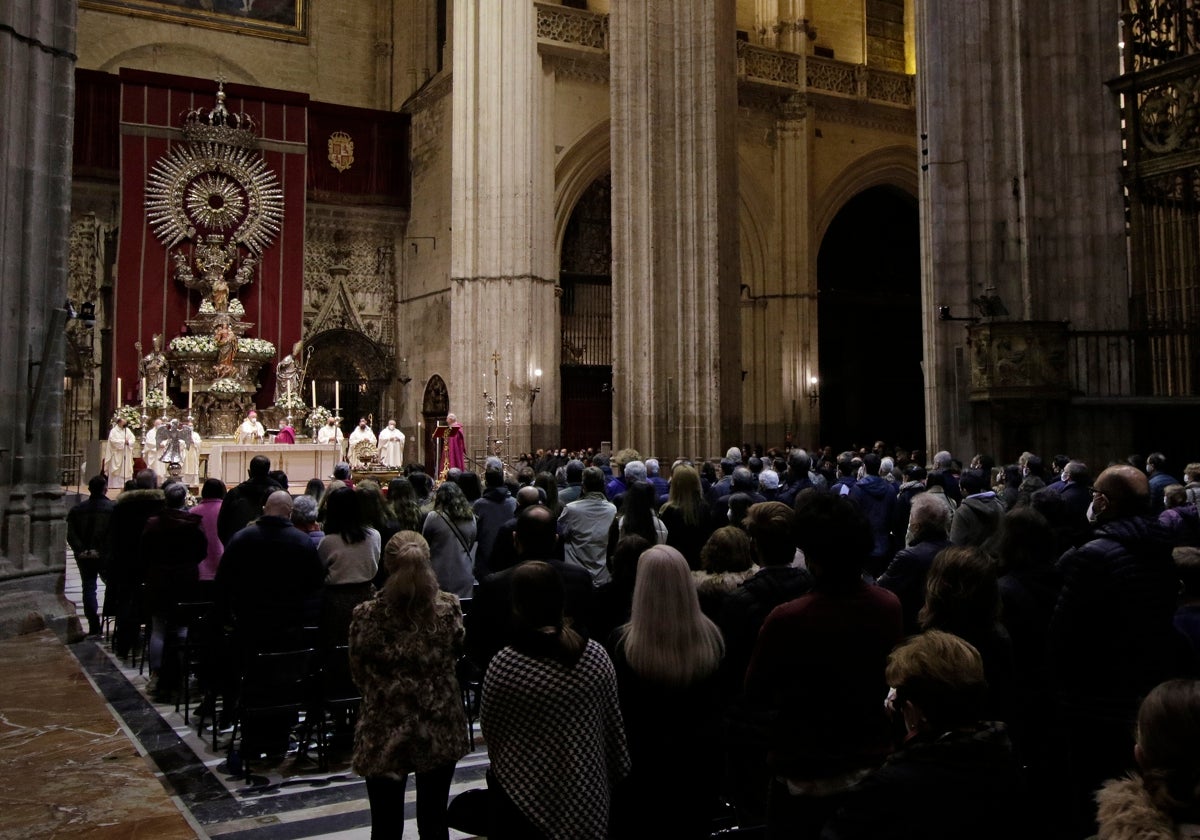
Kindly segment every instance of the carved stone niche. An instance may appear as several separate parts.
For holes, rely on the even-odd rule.
[[[972,324],[968,329],[971,352],[970,397],[971,402],[1020,399],[1051,399],[1066,400],[1069,396],[1069,379],[1067,348],[1068,331],[1066,323],[1042,321],[998,321]]]

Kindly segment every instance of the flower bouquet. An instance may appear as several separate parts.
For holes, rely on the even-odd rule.
[[[142,427],[141,414],[139,408],[132,406],[120,406],[114,413],[110,421],[110,426],[115,426],[120,418],[126,420],[126,427],[134,431],[140,431]]]
[[[146,396],[143,403],[145,407],[149,409],[164,410],[174,405],[169,399],[164,391],[160,389],[152,389]]]
[[[298,411],[303,409],[307,406],[299,394],[293,393],[290,395],[282,395],[276,404],[278,408],[294,411]]]
[[[314,438],[317,431],[326,425],[332,415],[330,411],[323,406],[317,406],[307,415],[306,424],[312,431]]]
[[[243,338],[238,340],[238,347],[237,352],[239,356],[247,356],[257,358],[273,358],[276,354],[276,348],[272,343],[263,339],[251,338]]]
[[[235,380],[231,378],[226,377],[215,380],[209,388],[209,392],[214,394],[231,395],[236,395],[242,393],[242,386]]]

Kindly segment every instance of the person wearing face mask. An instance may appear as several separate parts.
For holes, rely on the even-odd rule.
[[[1095,527],[1090,540],[1063,554],[1056,566],[1063,583],[1049,627],[1048,652],[1059,723],[1064,736],[1063,777],[1069,788],[1062,799],[1070,802],[1072,828],[1084,835],[1094,831],[1092,794],[1105,779],[1121,776],[1127,769],[1139,699],[1160,682],[1179,674],[1183,658],[1172,623],[1179,581],[1172,564],[1170,535],[1151,513],[1150,486],[1144,472],[1127,464],[1106,468],[1093,482],[1087,518]]]

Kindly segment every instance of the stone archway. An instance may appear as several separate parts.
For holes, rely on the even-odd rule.
[[[869,447],[877,438],[912,449],[925,448],[924,389],[922,362],[920,243],[916,197],[899,187],[875,186],[856,194],[843,205],[826,228],[817,257],[819,342],[819,393],[821,441],[841,451],[853,444]]]
[[[605,172],[583,192],[570,215],[562,241],[559,278],[561,293],[559,302],[561,330],[560,383],[561,424],[558,438],[562,445],[575,449],[596,447],[612,439],[612,278],[611,176]]]
[[[427,381],[422,400],[422,410],[423,423],[420,436],[418,457],[425,467],[426,474],[432,476],[436,474],[436,466],[437,449],[432,436],[438,422],[446,419],[449,409],[448,389],[442,377],[435,374]]]
[[[390,356],[386,350],[363,334],[352,330],[333,329],[319,333],[305,341],[305,354],[310,353],[305,371],[306,379],[316,384],[317,403],[332,410],[340,398],[343,433],[348,435],[360,417],[373,416],[373,429],[381,424],[385,395],[392,379],[392,365]],[[304,397],[311,400],[311,392]]]

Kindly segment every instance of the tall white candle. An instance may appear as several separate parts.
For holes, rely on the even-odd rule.
[[[315,379],[311,381],[312,391],[312,408],[315,410],[317,407],[317,391]]]
[[[340,412],[340,381],[335,380],[335,414]]]
[[[192,377],[189,377],[188,384],[188,414],[191,416],[193,404],[193,389],[194,385]]]
[[[123,405],[123,397],[122,380],[119,376],[117,379],[117,406],[119,407]]]
[[[148,397],[147,382],[147,377],[142,377],[142,385],[141,389],[143,398],[143,405],[145,405]]]

